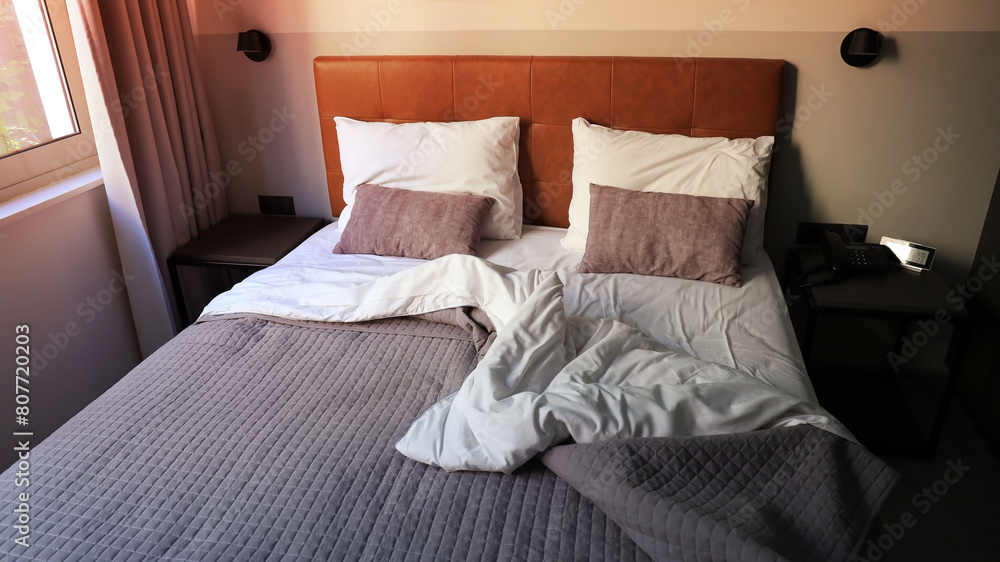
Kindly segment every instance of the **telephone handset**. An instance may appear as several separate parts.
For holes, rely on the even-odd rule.
[[[822,266],[804,272],[796,284],[801,288],[840,281],[852,274],[859,273],[884,273],[899,265],[899,261],[895,254],[882,244],[846,244],[839,234],[829,230],[821,240],[821,244],[826,263]],[[829,276],[823,279],[815,281],[805,281],[810,275],[821,270],[829,271]]]

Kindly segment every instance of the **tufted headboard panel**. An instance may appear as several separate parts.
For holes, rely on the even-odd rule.
[[[439,56],[382,56],[362,57],[322,56],[314,60],[318,105],[332,211],[337,216],[344,207],[342,192],[343,182],[334,116],[343,116],[365,120],[396,122],[473,120],[497,116],[518,116],[521,121],[519,172],[524,191],[525,224],[568,227],[568,209],[572,191],[573,146],[570,121],[580,116],[595,124],[617,128],[694,136],[755,137],[775,134],[781,100],[783,61],[755,59],[619,57]]]

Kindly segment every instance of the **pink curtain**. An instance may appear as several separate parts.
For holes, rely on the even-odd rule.
[[[189,14],[185,0],[78,0],[98,77],[106,92],[117,92],[117,99],[105,99],[113,116],[111,124],[95,123],[95,135],[106,133],[115,136],[130,176],[134,174],[137,204],[165,285],[170,286],[164,261],[172,251],[226,216],[226,196],[221,186],[212,182],[213,175],[219,178],[221,169],[218,147],[198,66]],[[120,130],[118,114],[124,119],[124,131]]]

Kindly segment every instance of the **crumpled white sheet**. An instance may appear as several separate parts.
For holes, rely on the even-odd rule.
[[[682,350],[694,357],[738,369],[790,394],[816,401],[785,305],[785,297],[766,253],[761,252],[754,264],[742,266],[743,287],[737,288],[684,279],[618,274],[583,274],[576,272],[584,252],[567,250],[559,243],[567,230],[548,227],[525,226],[519,240],[482,240],[478,255],[491,263],[525,272],[534,269],[557,271],[564,284],[564,297],[567,314],[597,320],[607,318],[618,320],[639,329],[669,347]],[[335,222],[316,233],[275,265],[259,271],[220,296],[207,307],[203,315],[245,312],[243,303],[252,302],[257,312],[302,320],[326,318],[324,303],[335,293],[424,264],[423,259],[331,253],[341,236]]]
[[[579,444],[616,438],[688,436],[731,433],[808,423],[853,440],[847,429],[815,403],[780,390],[736,369],[694,358],[680,349],[672,349],[624,323],[608,319],[596,321],[566,316],[563,300],[563,285],[556,273],[547,275],[514,316],[460,390],[430,407],[416,420],[395,446],[401,453],[417,461],[451,470],[478,470],[510,473],[541,451],[570,438]]]
[[[548,273],[536,269],[521,271],[497,265],[472,256],[453,254],[432,261],[408,260],[409,265],[388,276],[376,266],[376,272],[368,273],[289,267],[261,271],[212,300],[202,313],[201,317],[241,313],[263,314],[289,319],[334,322],[357,322],[385,318],[415,315],[457,307],[477,307],[483,310],[497,329],[502,329]]]
[[[808,422],[852,440],[850,432],[815,403],[808,386],[773,384],[768,377],[693,356],[684,346],[661,341],[619,320],[567,316],[561,272],[509,269],[475,257],[454,255],[432,261],[410,260],[396,264],[397,273],[387,274],[385,264],[376,259],[370,272],[362,267],[345,270],[288,263],[260,272],[212,301],[202,315],[253,313],[308,320],[351,322],[418,314],[462,306],[481,307],[499,332],[489,351],[458,392],[437,403],[417,419],[396,447],[412,459],[452,470],[479,470],[511,472],[540,451],[569,438],[581,443],[621,437],[684,436],[739,432]]]

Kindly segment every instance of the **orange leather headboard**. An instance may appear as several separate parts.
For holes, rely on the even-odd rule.
[[[578,116],[604,126],[661,133],[738,138],[774,135],[779,115],[783,61],[754,59],[610,57],[425,56],[332,57],[316,57],[314,64],[320,120],[332,211],[336,217],[343,208],[343,180],[334,117],[343,116],[364,120],[394,122],[474,120],[497,116],[518,116],[521,121],[519,172],[524,192],[525,223],[566,227],[572,190],[573,147],[570,121]]]

